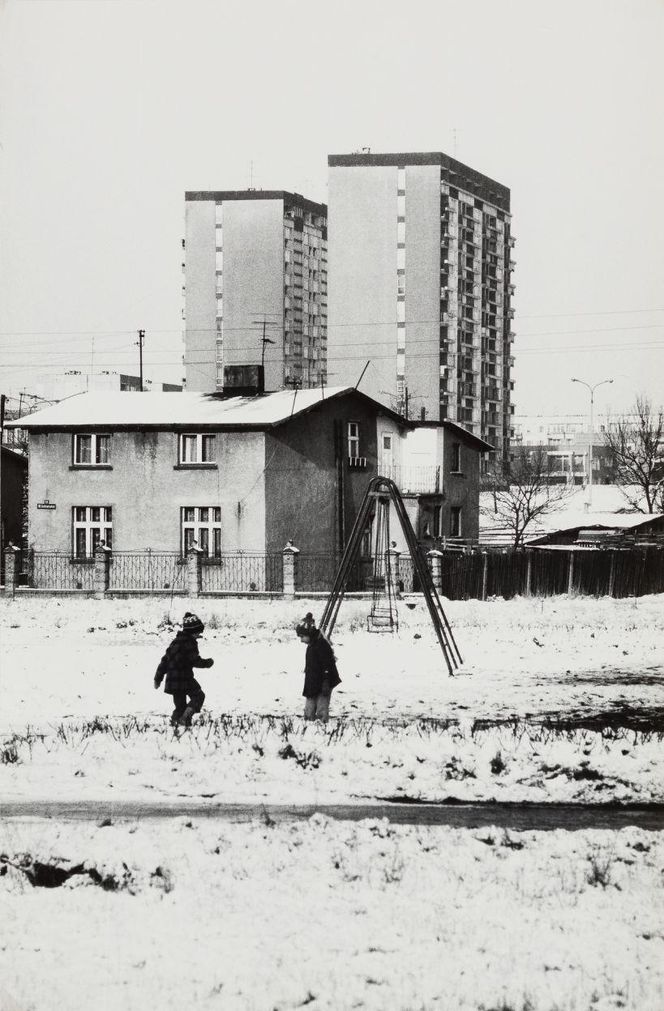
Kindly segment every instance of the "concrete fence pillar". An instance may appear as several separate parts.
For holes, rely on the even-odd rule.
[[[93,591],[95,599],[103,598],[109,588],[110,580],[111,549],[100,543],[96,549],[94,555]]]
[[[488,575],[488,552],[482,552],[483,559],[482,576],[482,583],[481,598],[484,602],[487,597]]]
[[[389,565],[391,586],[395,596],[402,592],[400,586],[401,582],[400,559],[401,553],[397,548],[389,547],[385,555],[389,557]]]
[[[525,595],[529,598],[532,594],[532,551],[526,551],[526,578]]]
[[[5,571],[5,578],[4,582],[6,594],[14,596],[17,583],[18,583],[18,559],[19,549],[10,543],[5,549],[4,555]]]
[[[436,549],[432,549],[427,552],[427,561],[433,583],[437,591],[442,591],[442,569],[443,553]]]
[[[299,549],[289,540],[283,550],[283,594],[286,599],[294,599],[298,580],[298,563]]]
[[[191,597],[196,597],[200,595],[202,584],[202,560],[203,552],[200,548],[193,547],[186,556],[186,584],[187,594]]]

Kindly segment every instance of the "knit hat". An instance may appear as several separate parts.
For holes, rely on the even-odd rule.
[[[186,612],[182,623],[184,631],[194,634],[201,633],[204,631],[204,625],[198,616],[190,612]]]
[[[304,620],[296,626],[296,634],[299,636],[311,636],[316,630],[316,626],[311,612],[308,612],[305,616]]]

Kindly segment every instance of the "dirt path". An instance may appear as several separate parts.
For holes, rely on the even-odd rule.
[[[171,803],[153,803],[114,801],[58,802],[42,801],[33,802],[13,801],[0,803],[0,819],[46,818],[59,820],[132,821],[148,818],[210,818],[241,823],[262,820],[267,824],[308,819],[316,812],[338,820],[387,819],[396,824],[437,825],[470,829],[491,826],[517,831],[565,829],[571,831],[586,829],[618,830],[629,825],[656,832],[664,829],[664,805],[629,805],[478,803],[446,805],[421,803],[387,803],[380,799],[373,803],[314,805],[201,804],[193,802]]]

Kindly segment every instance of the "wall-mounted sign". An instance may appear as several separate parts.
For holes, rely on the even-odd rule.
[[[52,503],[48,500],[37,503],[37,509],[43,509],[52,510],[56,509],[56,504]]]

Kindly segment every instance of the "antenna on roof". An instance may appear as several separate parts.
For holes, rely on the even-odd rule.
[[[356,383],[354,388],[357,390],[366,371],[372,360],[367,360],[367,361]]]

